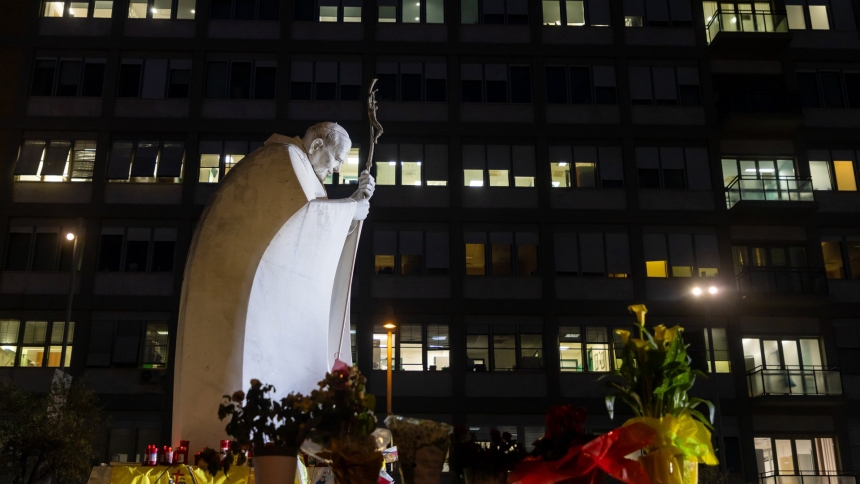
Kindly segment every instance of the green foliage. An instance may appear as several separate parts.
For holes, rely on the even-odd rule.
[[[620,377],[620,381],[608,381],[607,386],[616,390],[607,400],[607,406],[611,407],[616,396],[631,408],[636,416],[654,417],[659,418],[666,415],[680,416],[682,412],[688,412],[710,428],[709,419],[694,408],[703,404],[710,408],[710,420],[713,421],[714,405],[706,400],[688,397],[688,393],[695,383],[697,377],[707,378],[702,371],[690,367],[691,358],[687,355],[687,347],[684,343],[682,335],[683,328],[677,326],[668,329],[661,325],[655,326],[653,336],[645,326],[644,315],[647,310],[641,304],[629,308],[639,316],[636,325],[640,338],[632,338],[628,331],[616,330],[624,342],[619,358],[623,364],[613,374]]]
[[[78,484],[86,481],[92,469],[95,458],[94,444],[97,430],[102,426],[104,419],[101,409],[97,407],[95,395],[78,379],[69,386],[54,384],[48,394],[38,394],[22,390],[8,382],[0,381],[0,475],[10,475],[13,484],[24,484],[29,468],[33,468],[32,476],[36,478],[49,475],[55,476],[60,484]]]
[[[313,414],[316,425],[311,435],[313,440],[324,445],[330,445],[333,439],[348,437],[359,440],[370,435],[376,428],[377,419],[374,414],[376,403],[375,397],[371,394],[366,393],[366,379],[359,371],[356,365],[348,369],[334,370],[326,375],[324,379],[317,384],[319,388],[313,391],[310,397],[313,402]]]

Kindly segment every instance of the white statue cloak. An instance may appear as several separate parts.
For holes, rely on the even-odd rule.
[[[189,439],[192,450],[219,445],[217,440],[226,439],[225,424],[217,419],[217,409],[223,395],[248,388],[251,378],[275,385],[277,399],[293,391],[310,392],[332,366],[339,345],[342,341],[340,360],[351,363],[348,311],[353,259],[359,235],[352,221],[356,202],[351,199],[327,200],[324,186],[316,177],[300,139],[275,134],[259,149],[245,157],[224,178],[200,218],[188,255],[182,288],[174,368],[172,443]],[[345,331],[341,331],[346,314]]]

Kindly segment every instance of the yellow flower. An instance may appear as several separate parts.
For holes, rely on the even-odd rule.
[[[630,334],[630,332],[626,330],[620,329],[615,329],[615,334],[619,335],[620,336],[622,340],[622,344],[625,345],[627,344]]]
[[[657,436],[649,449],[649,453],[660,450],[671,449],[671,454],[683,459],[709,465],[717,465],[718,462],[711,443],[711,434],[703,423],[693,418],[689,412],[685,411],[678,417],[667,415],[661,418],[647,417],[639,417],[628,420],[624,425],[628,425],[638,422],[644,423],[657,431]]]
[[[632,305],[628,306],[628,310],[636,314],[638,324],[644,326],[645,322],[645,315],[647,312],[647,307],[643,304]]]

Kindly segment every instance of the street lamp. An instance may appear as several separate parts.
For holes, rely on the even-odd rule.
[[[72,242],[73,244],[71,267],[66,311],[65,328],[67,332],[70,324],[74,293],[76,271],[77,267],[78,235],[82,230],[82,221],[80,218],[76,232],[70,232],[66,234],[66,240]],[[62,358],[66,358],[64,354]],[[64,352],[66,351],[64,347]]]
[[[392,394],[393,384],[392,361],[392,354],[393,338],[392,331],[397,327],[394,323],[393,308],[389,306],[386,310],[386,321],[383,326],[387,331],[387,403],[387,409],[388,415],[392,415]]]

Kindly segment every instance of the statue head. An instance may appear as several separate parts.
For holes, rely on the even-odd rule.
[[[302,140],[316,176],[322,181],[331,174],[338,171],[345,160],[351,147],[351,141],[345,129],[336,123],[330,122],[320,122],[308,128]]]

